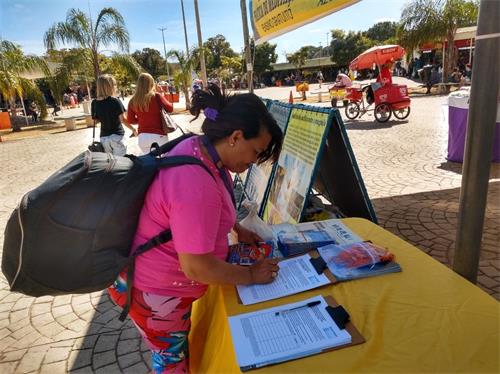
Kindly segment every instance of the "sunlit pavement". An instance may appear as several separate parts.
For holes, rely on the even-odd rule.
[[[412,98],[412,112],[407,121],[392,121],[379,125],[370,114],[357,121],[346,121],[345,125],[366,186],[375,208],[380,225],[413,244],[447,266],[451,266],[455,239],[462,164],[446,162],[447,125],[442,119],[444,96],[421,96]],[[0,373],[63,373],[68,371],[86,373],[146,373],[150,371],[149,354],[129,320],[125,325],[118,321],[118,310],[104,293],[35,298],[10,293],[5,279],[0,277]],[[84,150],[91,140],[92,129],[86,128],[69,132],[62,132],[29,139],[0,143],[2,166],[0,182],[0,227],[4,227],[9,216],[23,193],[35,187],[52,173]],[[500,244],[498,227],[500,222],[499,192],[500,164],[492,164],[478,281],[478,286],[500,300],[499,252]],[[284,100],[288,98],[290,87],[257,89],[260,96]],[[189,122],[191,116],[175,115],[176,120],[185,130],[198,131],[201,121]],[[127,138],[130,152],[138,152],[136,138]],[[75,109],[62,115],[82,112]],[[3,229],[0,242],[3,243]]]

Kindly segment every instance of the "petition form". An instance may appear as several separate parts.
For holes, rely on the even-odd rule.
[[[326,349],[350,343],[351,335],[345,330],[340,329],[326,311],[327,303],[321,295],[303,301],[250,313],[229,317],[229,324],[239,366],[243,371],[271,364],[319,353]]]
[[[304,255],[280,261],[278,264],[280,269],[278,275],[274,281],[268,284],[260,285],[238,285],[237,290],[241,300],[244,305],[249,305],[278,298],[312,289],[331,283],[331,281],[323,274],[318,274],[310,262],[311,257],[308,253]]]

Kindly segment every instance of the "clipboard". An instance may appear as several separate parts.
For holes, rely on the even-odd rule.
[[[311,257],[310,262],[311,260],[312,265],[319,274],[324,274],[330,282],[328,285],[332,285],[340,282],[336,278],[330,271],[326,265],[326,262],[322,258],[317,250],[313,250],[302,254],[280,259],[278,263],[281,261],[286,260],[290,258],[299,257],[307,254]],[[233,288],[238,305],[244,305],[240,297],[235,285]],[[289,296],[287,295],[282,297]]]
[[[244,367],[240,367],[240,370],[243,372],[264,367],[277,365],[285,362],[294,361],[302,358],[309,357],[353,346],[361,344],[366,341],[361,334],[350,320],[350,317],[348,320],[344,321],[345,325],[344,328],[351,336],[351,342],[333,347],[324,349],[322,351],[313,353],[309,353],[303,356],[285,359],[282,361],[259,365],[252,365]],[[334,308],[341,308],[345,312],[342,306],[338,304],[332,296],[328,295],[329,296],[323,296],[329,307]],[[340,324],[334,319],[336,318],[332,318],[338,326]],[[349,316],[347,313],[347,318]]]

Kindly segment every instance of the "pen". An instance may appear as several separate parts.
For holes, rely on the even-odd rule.
[[[275,316],[277,316],[281,313],[287,312],[298,309],[306,307],[308,308],[313,307],[320,304],[322,302],[319,300],[311,302],[310,302],[304,305],[285,310],[283,310],[275,312]]]

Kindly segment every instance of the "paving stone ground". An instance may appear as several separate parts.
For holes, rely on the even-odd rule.
[[[391,121],[386,124],[377,124],[371,116],[345,124],[369,194],[376,210],[380,225],[413,244],[447,266],[452,266],[461,179],[461,164],[446,162],[447,124],[442,121],[442,97],[423,97],[414,97],[409,121]],[[81,295],[33,298],[9,292],[5,279],[0,275],[0,373],[146,373],[151,370],[149,353],[130,321],[123,324],[118,321],[119,310],[113,305],[105,292]],[[92,129],[82,129],[72,132],[62,132],[29,139],[0,143],[0,158],[2,162],[0,182],[0,227],[4,227],[9,216],[23,193],[37,186],[47,177],[70,160],[90,143]],[[478,286],[500,300],[499,232],[500,214],[500,164],[492,164],[481,254]],[[177,120],[186,128],[197,130],[199,122],[188,124],[188,116],[178,115]],[[134,139],[130,139],[130,151],[137,151]],[[3,241],[3,230],[0,231],[0,246]]]

